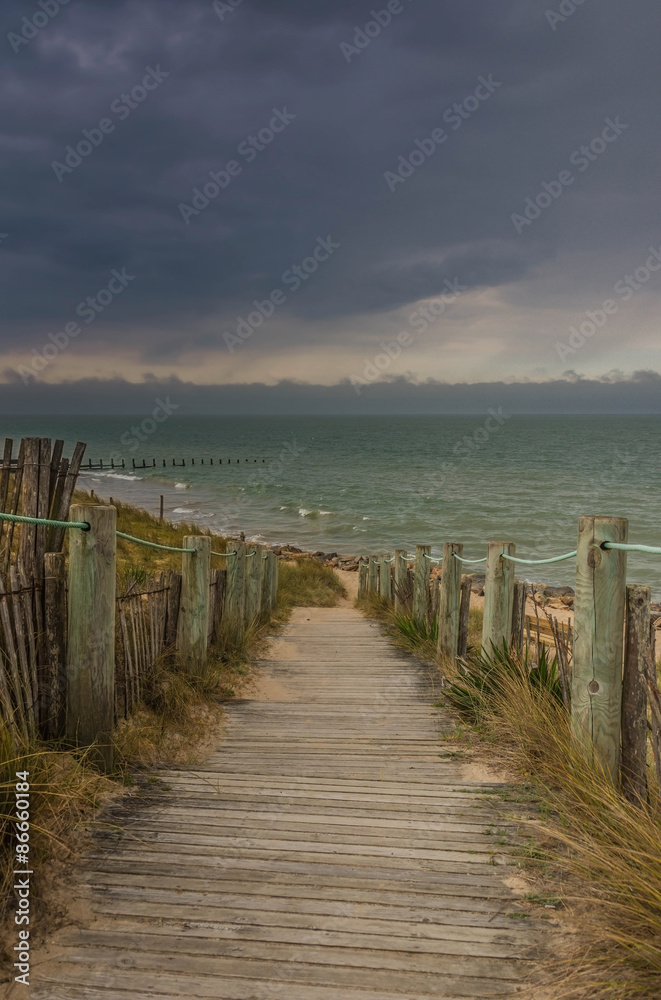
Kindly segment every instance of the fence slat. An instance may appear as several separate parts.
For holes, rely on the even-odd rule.
[[[626,587],[625,651],[622,696],[622,734],[621,777],[622,789],[628,800],[642,802],[647,798],[647,694],[646,673],[652,656],[650,623],[651,613],[651,592],[649,588],[632,585]]]

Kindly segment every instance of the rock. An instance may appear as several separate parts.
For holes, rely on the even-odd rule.
[[[484,591],[486,579],[485,575],[475,574],[470,574],[471,584],[471,592],[476,594],[479,596],[484,596]]]

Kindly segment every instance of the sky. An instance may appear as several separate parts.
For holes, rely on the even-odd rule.
[[[528,410],[659,411],[661,256],[659,4],[653,0],[462,0],[381,0],[375,4],[343,0],[4,0],[0,14],[0,275],[0,412],[117,412],[174,387],[200,410],[282,411],[288,406],[342,412],[369,410],[463,412],[496,397]]]

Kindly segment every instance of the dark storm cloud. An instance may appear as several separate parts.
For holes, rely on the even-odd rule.
[[[3,112],[0,145],[4,165],[0,213],[5,308],[0,347],[30,349],[74,315],[77,303],[106,285],[112,268],[129,267],[135,284],[96,321],[94,336],[103,345],[104,331],[112,329],[112,349],[139,348],[145,358],[176,358],[191,344],[214,351],[220,338],[200,327],[206,317],[242,313],[253,299],[280,285],[284,270],[306,257],[318,236],[332,235],[343,248],[286,307],[303,321],[336,317],[339,340],[343,335],[342,317],[388,310],[440,292],[449,277],[473,289],[523,281],[568,248],[581,254],[586,275],[594,275],[611,246],[635,251],[659,240],[658,219],[659,65],[657,50],[661,12],[654,0],[639,0],[634,13],[616,0],[588,1],[554,31],[545,14],[550,0],[402,1],[403,10],[350,63],[340,51],[385,3],[245,0],[220,20],[210,0],[129,0],[113,3],[73,0],[16,53],[7,38],[38,5],[10,0],[2,8]],[[568,165],[571,152],[600,133],[606,118],[620,115],[630,128],[529,230],[518,236],[509,217]],[[91,155],[59,182],[50,164],[107,116],[115,126]],[[233,158],[242,172],[186,225],[178,208]],[[384,178],[440,126],[448,139],[393,192]],[[270,122],[274,108],[297,116],[252,162],[237,152],[240,144]],[[446,109],[474,94],[481,75],[502,84],[455,130],[442,120]],[[142,81],[148,66],[169,75],[121,121],[112,103]],[[281,338],[313,343],[318,332],[299,321]]]

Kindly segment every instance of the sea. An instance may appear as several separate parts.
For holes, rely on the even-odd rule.
[[[199,417],[158,414],[160,422],[142,417],[0,417],[0,437],[42,436],[65,439],[67,455],[77,440],[87,443],[86,461],[125,464],[124,470],[83,471],[79,484],[104,498],[114,497],[157,513],[162,495],[167,519],[193,523],[233,537],[244,531],[247,539],[340,554],[377,554],[428,543],[439,556],[444,541],[463,542],[465,557],[483,558],[488,540],[515,541],[520,557],[535,559],[559,555],[576,548],[578,516],[588,514],[628,517],[630,541],[661,547],[661,416],[510,416],[496,410],[475,416],[349,416]],[[661,556],[631,554],[628,563],[628,582],[650,585],[657,600],[661,595]],[[573,583],[573,561],[537,567],[518,565],[519,578],[558,585]]]

